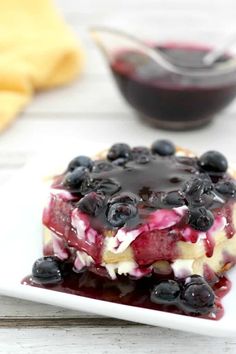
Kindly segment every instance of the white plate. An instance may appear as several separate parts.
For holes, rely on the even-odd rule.
[[[153,310],[112,303],[54,291],[21,285],[21,281],[26,275],[30,274],[32,265],[35,259],[41,256],[42,252],[42,239],[41,216],[43,204],[46,193],[46,189],[42,182],[42,176],[45,176],[45,170],[50,173],[49,163],[53,170],[56,165],[54,159],[47,156],[47,160],[42,163],[38,162],[22,171],[14,178],[2,187],[1,192],[0,213],[1,217],[0,226],[0,292],[1,294],[77,310],[85,311],[107,316],[151,325],[160,326],[214,336],[235,336],[236,332],[236,286],[236,269],[230,272],[230,277],[233,282],[232,290],[223,298],[223,305],[225,309],[225,314],[222,319],[218,321],[196,318]]]

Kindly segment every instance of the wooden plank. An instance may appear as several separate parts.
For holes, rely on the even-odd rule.
[[[103,316],[100,316],[83,312],[69,310],[58,307],[41,304],[8,297],[4,296],[0,296],[0,327],[5,323],[9,323],[6,321],[11,321],[12,319],[28,321],[32,319],[32,320],[59,319],[79,319],[100,318]]]
[[[211,354],[216,352],[222,354],[235,354],[236,350],[236,340],[233,338],[229,339],[219,338],[212,338],[175,331],[168,330],[155,327],[133,325],[129,327],[125,324],[119,327],[115,326],[79,327],[64,326],[63,328],[18,328],[9,330],[2,328],[0,332],[0,354],[33,354],[31,353],[43,354],[50,352],[61,354],[69,353],[72,354],[82,354],[87,353],[106,354],[111,353],[116,354],[120,353],[125,354],[142,354],[146,353],[151,354],[197,354],[202,353],[207,354]]]
[[[54,317],[50,318],[22,318],[24,319],[18,318],[8,318],[0,319],[0,329],[5,328],[13,329],[16,328],[21,328],[25,327],[26,328],[39,327],[43,328],[72,327],[84,327],[88,328],[101,327],[111,327],[130,326],[134,326],[134,323],[129,322],[110,318],[98,318],[90,316],[82,317],[72,317],[70,318],[65,316],[61,318]],[[136,324],[136,326],[141,326],[141,324]]]

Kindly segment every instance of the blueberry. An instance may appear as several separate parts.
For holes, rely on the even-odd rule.
[[[146,147],[141,146],[137,146],[132,149],[132,157],[135,162],[139,164],[145,164],[151,161],[151,154],[150,150]]]
[[[107,219],[110,224],[115,227],[120,227],[125,225],[129,219],[130,219],[134,218],[137,214],[137,209],[133,204],[121,203],[117,203],[110,205],[110,206],[107,213]]]
[[[132,150],[132,156],[133,160],[139,164],[144,164],[150,162],[151,158],[151,154],[150,150],[146,147],[140,146],[136,147],[135,146]]]
[[[212,289],[204,279],[203,280],[203,277],[201,281],[195,281],[191,281],[185,285],[181,294],[181,304],[182,308],[188,312],[192,313],[201,314],[207,313],[213,308],[214,304],[215,297],[214,293]]]
[[[128,160],[125,158],[119,157],[121,158],[115,159],[117,160],[112,161],[112,164],[116,166],[124,166]]]
[[[180,287],[178,283],[176,281],[172,280],[164,280],[159,283],[159,284],[155,286],[151,293],[151,301],[158,304],[170,304],[176,302],[180,294]]]
[[[150,155],[150,151],[147,147],[141,146],[136,146],[138,147],[134,147],[132,150],[132,156],[135,161],[137,157],[138,158],[141,155],[145,155],[149,156]]]
[[[109,199],[108,203],[110,204],[121,203],[125,203],[132,204],[136,205],[137,204],[139,200],[138,196],[130,192],[124,192],[117,195],[113,197],[114,198]]]
[[[158,140],[154,142],[151,147],[151,150],[153,154],[157,154],[161,156],[167,156],[174,155],[176,150],[174,144],[171,142],[167,140]]]
[[[210,194],[210,193],[213,189],[213,185],[209,177],[205,178],[205,176],[200,176],[202,177],[197,177],[187,182],[184,187],[183,190],[189,203],[190,204],[195,205],[202,204],[204,200],[203,195],[206,194]]]
[[[189,220],[189,224],[195,229],[201,231],[206,231],[210,229],[214,222],[214,217],[212,213],[204,207],[198,207],[200,208],[196,208],[190,209]]]
[[[165,207],[170,208],[180,207],[184,205],[185,205],[185,200],[183,196],[180,192],[176,191],[171,191],[173,192],[170,192],[163,197],[162,202],[163,203]]]
[[[186,278],[185,279],[185,284],[186,286],[192,284],[204,284],[206,283],[205,279],[201,276],[197,274],[192,274],[194,275],[189,276]]]
[[[208,178],[201,177],[197,177],[192,179],[186,183],[184,191],[190,196],[199,195],[209,192],[213,187],[211,180]]]
[[[35,283],[46,284],[55,284],[61,282],[62,278],[61,266],[61,262],[57,257],[53,256],[47,256],[40,258],[33,263],[32,274],[32,279]]]
[[[96,185],[95,190],[100,193],[102,193],[106,195],[112,195],[119,191],[121,187],[119,183],[112,179],[106,178],[108,179],[98,179],[94,180],[94,182]]]
[[[93,216],[97,216],[101,211],[104,205],[105,197],[102,195],[95,192],[90,192],[90,193],[83,197],[76,205],[78,208],[78,209],[87,214]]]
[[[131,150],[130,146],[124,143],[119,143],[112,145],[112,146],[109,150],[107,156],[108,160],[113,161],[118,159],[119,158],[123,158],[127,160],[129,160],[131,156]]]
[[[67,173],[65,176],[63,183],[64,186],[71,190],[74,190],[80,188],[81,185],[84,180],[88,178],[88,171],[86,167],[80,166],[82,167],[78,167],[71,172],[67,172]]]
[[[227,168],[228,168],[228,164],[227,160],[224,155],[217,151],[208,151],[201,156],[198,161],[198,165],[205,171],[210,172],[208,173],[215,172],[219,172],[221,173],[226,172]]]
[[[163,207],[162,202],[163,198],[164,200],[164,195],[163,197],[162,193],[154,192],[152,192],[147,201],[147,205],[150,207],[155,209],[159,209]]]
[[[71,172],[77,168],[78,167],[82,166],[88,168],[88,170],[91,170],[93,166],[94,163],[93,162],[89,157],[81,155],[81,156],[76,157],[72,160],[71,161],[68,166],[67,170]]]
[[[136,163],[141,164],[145,164],[151,161],[151,157],[147,155],[141,155],[136,159]]]
[[[113,169],[114,169],[114,167],[112,163],[106,160],[97,160],[99,161],[95,161],[94,165],[93,170],[94,173],[98,173],[110,171]]]
[[[183,189],[183,190],[188,197],[195,199],[199,199],[204,192],[204,185],[203,181],[199,178],[195,178],[188,181],[187,181]]]
[[[82,182],[78,190],[78,188],[76,189],[75,187],[74,192],[78,192],[82,195],[84,196],[95,190],[95,185],[94,187],[93,182],[89,177],[88,175]]]
[[[232,181],[221,181],[217,183],[215,187],[216,191],[224,196],[224,197],[229,198],[231,197],[232,198],[236,196],[236,184]]]

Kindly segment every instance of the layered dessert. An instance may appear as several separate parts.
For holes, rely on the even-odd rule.
[[[198,315],[212,314],[216,317],[218,296],[223,274],[236,263],[236,238],[235,234],[236,216],[236,186],[233,174],[224,155],[216,151],[209,151],[198,157],[186,150],[176,147],[168,140],[159,140],[154,142],[150,148],[140,146],[132,148],[124,143],[115,144],[107,151],[98,155],[94,160],[86,156],[79,156],[70,161],[65,172],[53,178],[48,201],[43,213],[43,223],[45,227],[45,240],[44,257],[35,262],[30,280],[32,286],[49,286],[62,291],[61,285],[68,277],[73,278],[73,291],[76,282],[78,293],[82,281],[83,287],[87,278],[94,288],[104,287],[103,289],[118,285],[120,289],[126,285],[126,297],[128,284],[132,287],[131,294],[137,287],[142,289],[151,308],[176,308],[184,313]],[[141,304],[136,298],[136,303]],[[116,301],[112,295],[112,301]]]

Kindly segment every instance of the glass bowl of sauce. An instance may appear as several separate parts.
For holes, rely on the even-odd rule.
[[[165,58],[175,67],[180,69],[180,72],[171,71],[164,67],[155,60],[140,46],[129,38],[122,37],[121,32],[117,31],[111,32],[98,28],[96,33],[100,36],[98,42],[108,60],[109,66],[116,83],[122,95],[128,104],[146,121],[160,128],[176,130],[184,130],[197,128],[208,124],[218,113],[232,102],[236,95],[236,58],[233,52],[226,52],[213,64],[209,66],[203,65],[203,57],[215,47],[203,41],[176,39],[172,40],[168,39],[156,41],[152,39],[144,44],[155,50]]]

